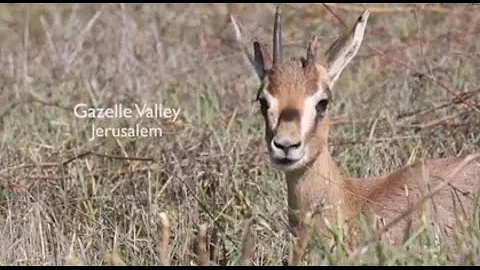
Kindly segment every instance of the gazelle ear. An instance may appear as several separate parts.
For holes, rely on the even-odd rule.
[[[243,40],[243,36],[239,26],[233,16],[230,16],[231,21],[235,30],[235,35],[237,40],[242,48],[244,55],[252,66],[256,74],[260,80],[263,80],[265,76],[265,67],[264,56],[260,44],[256,41],[253,43],[254,55],[251,54],[248,49]]]
[[[264,56],[262,52],[262,49],[259,43],[258,42],[254,42],[253,44],[254,50],[254,56],[253,61],[252,63],[257,75],[261,81],[262,80],[263,80],[265,76],[265,61]]]
[[[325,54],[326,56],[328,68],[328,75],[330,83],[330,87],[331,89],[344,69],[357,53],[363,40],[364,35],[369,15],[369,11],[365,10],[363,14],[359,17],[353,28],[337,39],[330,47]]]

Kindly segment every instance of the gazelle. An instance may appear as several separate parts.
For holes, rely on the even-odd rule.
[[[351,29],[335,41],[322,58],[317,55],[317,40],[315,35],[308,45],[305,58],[295,59],[284,59],[282,52],[281,9],[277,7],[274,20],[273,41],[273,54],[271,58],[258,41],[253,43],[254,53],[252,55],[242,41],[242,34],[235,20],[231,17],[238,41],[243,44],[243,50],[253,67],[261,82],[257,97],[265,123],[265,139],[271,164],[285,173],[288,191],[289,222],[294,231],[303,215],[323,203],[332,207],[315,216],[314,223],[318,233],[328,237],[329,219],[338,218],[347,228],[347,239],[353,243],[358,229],[357,216],[362,214],[373,222],[381,221],[390,228],[387,233],[388,239],[395,244],[401,243],[408,221],[401,216],[409,217],[413,226],[419,226],[422,219],[412,214],[421,214],[420,210],[424,209],[437,231],[451,236],[457,220],[472,220],[474,207],[474,199],[478,192],[480,180],[480,161],[476,155],[430,160],[415,163],[404,167],[384,176],[361,179],[345,177],[331,156],[328,149],[329,117],[328,113],[333,87],[344,69],[358,52],[363,39],[369,15],[368,9],[360,16]],[[425,202],[421,208],[417,206]]]

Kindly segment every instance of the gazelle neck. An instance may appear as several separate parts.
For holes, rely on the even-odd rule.
[[[321,222],[325,216],[327,219],[336,218],[342,219],[345,215],[350,216],[351,213],[345,208],[345,203],[349,204],[346,192],[349,188],[349,180],[343,177],[339,168],[329,153],[327,143],[327,136],[318,136],[323,138],[325,142],[322,152],[311,162],[303,168],[293,171],[286,172],[288,195],[289,216],[290,226],[296,228],[303,216],[308,211],[313,211],[315,207],[323,205],[329,210],[323,210],[320,219],[316,222]]]
[[[288,192],[288,200],[289,208],[293,210],[299,210],[303,212],[311,210],[310,208],[317,204],[323,203],[329,205],[343,201],[343,195],[342,193],[344,181],[339,169],[333,160],[327,149],[320,153],[316,159],[304,168],[286,173],[287,186]]]

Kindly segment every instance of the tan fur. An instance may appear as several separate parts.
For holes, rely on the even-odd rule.
[[[388,223],[407,210],[408,206],[416,202],[445,180],[450,172],[455,169],[458,164],[464,160],[465,156],[417,162],[384,176],[368,178],[349,178],[342,175],[340,170],[329,153],[326,140],[328,128],[323,129],[320,124],[315,136],[308,143],[320,146],[321,151],[311,164],[302,169],[286,173],[288,189],[289,219],[291,227],[296,228],[301,217],[314,206],[323,202],[329,207],[316,218],[317,231],[325,237],[333,237],[328,233],[324,218],[332,221],[337,218],[342,218],[344,222],[349,220],[347,232],[354,233],[358,228],[357,219],[359,214],[363,214],[372,221],[377,217],[382,219],[384,223]],[[427,202],[430,217],[435,224],[451,236],[457,218],[467,220],[473,217],[474,196],[478,193],[480,178],[480,158],[476,162],[468,163],[453,180],[450,187],[446,187]],[[388,235],[392,243],[397,244],[402,241],[407,221],[401,221],[389,231]],[[413,220],[413,231],[421,219],[417,216]],[[328,119],[322,124],[328,127]],[[347,235],[347,239],[355,236]],[[349,240],[356,242],[354,238]],[[407,186],[408,192],[404,191]]]
[[[323,66],[317,65],[317,69],[313,69],[306,71],[302,66],[299,60],[292,59],[281,66],[271,70],[268,77],[269,79],[269,83],[266,89],[274,96],[288,97],[288,99],[281,99],[281,101],[298,103],[298,99],[302,97],[298,94],[304,94],[311,95],[317,91],[317,83],[319,76],[325,80],[327,79],[327,74]]]
[[[387,175],[363,179],[344,177],[328,151],[328,140],[329,124],[328,109],[322,112],[314,111],[320,100],[330,99],[330,89],[344,69],[357,52],[363,39],[369,14],[368,9],[358,19],[353,27],[333,43],[324,58],[326,62],[325,66],[320,65],[315,56],[316,50],[316,38],[312,39],[307,50],[307,59],[283,61],[279,59],[272,67],[263,64],[260,48],[256,50],[256,58],[249,60],[254,66],[260,79],[265,81],[265,87],[259,90],[266,99],[259,99],[266,125],[265,138],[271,157],[290,157],[285,149],[297,152],[291,155],[292,164],[283,163],[279,165],[285,172],[288,189],[289,220],[292,227],[296,228],[304,215],[318,205],[328,206],[315,219],[316,230],[325,237],[332,237],[327,228],[337,220],[346,226],[347,240],[351,243],[357,243],[359,229],[358,216],[362,215],[379,228],[388,224],[404,213],[446,180],[451,180],[450,184],[443,188],[420,207],[392,226],[387,233],[388,239],[396,245],[401,242],[410,219],[413,231],[420,225],[432,226],[442,236],[451,237],[454,229],[461,229],[456,221],[471,220],[473,216],[474,198],[478,195],[480,180],[480,158],[463,165],[466,156],[455,157],[417,162],[399,169]],[[287,110],[296,112],[283,121],[281,114]],[[275,25],[280,24],[279,8],[277,8]],[[452,178],[451,173],[460,169]],[[240,41],[241,35],[237,30],[237,36]]]

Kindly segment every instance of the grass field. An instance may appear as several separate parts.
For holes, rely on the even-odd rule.
[[[166,212],[171,223],[170,258],[173,265],[191,265],[194,261],[193,245],[199,225],[207,224],[211,263],[233,265],[239,261],[245,224],[254,218],[254,265],[280,265],[289,255],[294,240],[287,229],[286,184],[282,174],[269,166],[263,139],[263,121],[256,103],[252,102],[259,83],[235,44],[233,28],[228,19],[230,13],[243,24],[246,33],[269,42],[275,5],[270,4],[133,4],[119,5],[2,4],[0,11],[0,240],[0,265],[60,265],[71,263],[68,258],[74,257],[89,265],[102,265],[112,250],[130,265],[159,265],[160,213]],[[478,108],[480,102],[480,6],[472,4],[423,5],[373,5],[363,46],[335,86],[331,111],[333,122],[330,133],[330,151],[347,176],[380,175],[420,159],[472,153],[480,150],[480,118],[478,113],[454,98],[453,91]],[[477,227],[450,246],[437,246],[427,241],[421,230],[404,245],[395,247],[381,244],[350,254],[343,250],[341,238],[333,251],[327,250],[317,236],[311,239],[302,264],[444,265],[480,263],[480,231]],[[304,55],[306,45],[312,34],[318,34],[324,51],[344,29],[341,22],[320,4],[295,4],[285,6],[283,23],[285,53],[291,56]],[[134,104],[158,104],[181,111],[175,122],[158,118],[129,118],[93,119],[75,117],[74,106],[83,103],[100,109],[117,105],[134,108]],[[162,129],[162,137],[111,137],[90,139],[93,126],[104,128],[126,128],[137,126]],[[329,8],[350,25],[364,9],[363,5],[333,5]]]

